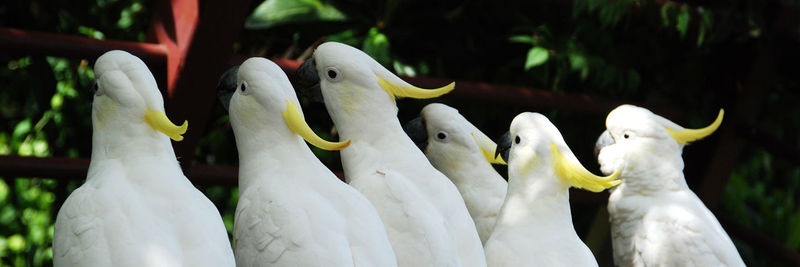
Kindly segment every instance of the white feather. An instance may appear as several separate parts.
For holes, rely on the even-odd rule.
[[[613,190],[609,198],[608,209],[610,215],[614,263],[619,266],[744,266],[742,259],[729,237],[713,215],[688,187],[683,174],[682,147],[663,128],[679,129],[683,128],[643,108],[630,105],[622,105],[611,112],[606,121],[607,131],[613,140],[610,144],[607,136],[604,141],[605,145],[599,145],[600,151],[598,160],[605,174],[621,169],[620,178],[623,182]]]
[[[92,116],[93,128],[92,155],[86,182],[71,194],[60,209],[56,220],[53,250],[54,266],[234,266],[234,258],[223,222],[215,206],[187,180],[180,169],[168,137],[150,127],[144,120],[145,107],[163,112],[163,101],[150,72],[141,60],[123,51],[109,51],[98,59],[94,69],[100,89],[94,97]]]
[[[314,53],[317,71],[320,75],[322,93],[328,111],[341,137],[352,141],[351,145],[341,151],[346,180],[365,195],[375,206],[387,228],[390,239],[400,266],[485,266],[484,254],[475,226],[456,187],[442,174],[434,168],[404,132],[397,118],[397,108],[392,97],[378,85],[377,74],[391,83],[402,86],[408,85],[361,51],[342,44],[329,42],[319,46]],[[337,71],[340,77],[333,79],[326,75],[331,71]]]
[[[556,176],[550,152],[550,143],[555,143],[566,157],[577,160],[567,146],[560,133],[547,118],[540,114],[526,112],[515,117],[511,124],[510,133],[515,142],[510,149],[508,162],[509,170],[508,192],[493,232],[485,246],[489,266],[598,266],[592,253],[578,236],[573,227],[569,201],[569,193],[570,184]]]
[[[443,104],[434,103],[428,105],[421,110],[421,117],[425,120],[428,136],[428,146],[423,150],[433,166],[443,173],[455,184],[462,196],[475,224],[482,243],[486,242],[494,227],[497,217],[506,195],[507,183],[495,170],[483,155],[477,142],[491,142],[484,134],[468,121],[455,109]],[[439,133],[443,133],[444,140],[439,138]]]
[[[276,64],[264,58],[250,58],[240,66],[237,74],[239,86],[231,99],[230,108],[231,123],[235,133],[240,159],[240,195],[235,218],[234,236],[237,266],[396,266],[396,260],[384,227],[375,209],[360,193],[341,181],[316,158],[303,139],[288,128],[281,114],[287,108],[287,100],[298,101],[289,80]],[[246,84],[246,91],[241,90],[242,84]]]

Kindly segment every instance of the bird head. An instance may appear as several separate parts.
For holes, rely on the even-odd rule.
[[[475,164],[475,160],[498,164],[506,164],[500,157],[495,157],[496,144],[467,120],[455,109],[444,104],[434,103],[426,106],[421,110],[420,117],[416,118],[405,125],[404,129],[409,136],[426,155],[433,165],[438,167],[446,167],[450,169],[458,169],[457,164]]]
[[[396,116],[396,111],[395,99],[399,97],[424,98],[434,98],[449,92],[454,88],[454,82],[441,88],[428,90],[413,86],[399,78],[362,51],[341,43],[327,42],[316,48],[312,58],[308,60],[298,69],[297,76],[301,83],[311,87],[311,90],[320,90],[327,108],[335,123],[340,113],[350,114],[370,112],[381,112],[385,110],[391,110],[391,115]],[[309,95],[318,95],[310,91]]]
[[[667,119],[653,113],[647,109],[631,105],[621,105],[610,112],[606,120],[607,129],[598,139],[595,148],[602,171],[608,173],[621,171],[623,177],[640,176],[659,176],[657,172],[662,172],[664,167],[682,172],[683,162],[681,158],[682,149],[687,144],[705,137],[714,132],[721,124],[724,114],[724,110],[720,110],[716,119],[711,125],[701,129],[688,129],[680,126]]]
[[[595,192],[599,192],[620,183],[616,179],[618,172],[606,177],[596,176],[583,167],[567,145],[557,128],[544,116],[538,113],[525,112],[515,117],[510,126],[510,131],[505,134],[498,144],[496,154],[501,154],[509,167],[509,179],[516,177],[520,178],[529,177],[535,173],[537,177],[546,176],[555,176],[561,184],[584,189]]]
[[[127,52],[118,50],[112,50],[100,56],[94,64],[95,82],[91,90],[93,97],[93,124],[96,131],[112,131],[119,135],[135,135],[140,136],[148,133],[152,135],[164,134],[176,141],[181,141],[189,123],[185,120],[181,126],[176,125],[169,120],[165,114],[164,103],[156,82],[145,63],[137,57]]]
[[[242,65],[233,67],[223,74],[217,86],[218,94],[223,105],[228,109],[234,129],[247,129],[277,131],[277,129],[285,129],[286,133],[299,135],[305,140],[315,146],[327,150],[339,150],[348,146],[350,142],[331,142],[324,140],[314,133],[304,119],[302,111],[297,104],[298,100],[293,88],[286,75],[276,63],[264,58],[254,57],[244,61]],[[285,125],[287,128],[276,128],[276,125]]]

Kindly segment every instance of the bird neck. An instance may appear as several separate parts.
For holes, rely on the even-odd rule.
[[[326,101],[326,106],[339,134],[341,140],[351,140],[351,145],[341,151],[342,162],[345,173],[348,178],[357,175],[357,171],[369,170],[373,171],[377,168],[396,167],[404,167],[419,168],[426,164],[431,168],[430,164],[425,156],[405,133],[397,117],[397,107],[392,103],[382,103],[383,106],[369,104],[355,105],[351,107],[333,107],[340,103],[333,103],[329,105]]]
[[[340,134],[342,140],[351,140],[351,145],[341,151],[342,166],[348,182],[350,182],[350,178],[361,175],[360,171],[367,171],[371,172],[376,170],[391,169],[402,169],[419,170],[427,168],[433,169],[433,167],[429,162],[425,156],[402,130],[399,126],[399,122],[395,121],[397,127],[384,127],[377,126],[368,132],[352,132],[352,135]]]
[[[381,103],[385,105],[379,105],[379,103],[362,103],[346,105],[336,102],[330,103],[326,102],[326,106],[333,122],[336,126],[338,132],[342,139],[350,139],[354,141],[355,138],[378,138],[373,136],[377,134],[394,133],[399,133],[405,135],[397,117],[398,109],[394,103]]]
[[[626,165],[620,176],[621,182],[620,188],[625,188],[625,190],[632,190],[642,193],[646,193],[669,192],[689,189],[684,176],[683,171],[684,163],[679,154],[677,157],[670,160],[652,161],[651,164],[632,164]]]
[[[313,154],[304,140],[299,136],[290,131],[287,127],[266,127],[264,123],[260,125],[251,125],[247,128],[239,127],[240,125],[233,125],[239,158],[239,186],[244,188],[256,179],[263,179],[280,175],[262,175],[266,173],[273,173],[286,171],[288,166],[301,167],[320,162]]]
[[[486,160],[483,156],[472,152],[469,157],[453,160],[446,160],[443,162],[432,160],[430,163],[448,177],[458,188],[462,195],[477,192],[469,192],[477,189],[481,192],[505,192],[508,185],[502,177]],[[503,194],[501,198],[506,197]]]
[[[168,162],[174,162],[176,168],[178,166],[173,148],[169,137],[164,134],[153,129],[143,122],[123,125],[99,125],[93,122],[92,147],[91,161],[99,161],[108,159],[117,160],[125,160],[141,158],[151,158],[155,160],[162,160]]]
[[[537,225],[548,226],[541,229],[549,229],[566,227],[573,230],[569,201],[569,186],[567,185],[550,172],[545,171],[539,172],[534,171],[527,177],[510,177],[509,182],[508,191],[505,202],[501,210],[498,224],[502,224],[508,226],[520,225],[534,223]]]

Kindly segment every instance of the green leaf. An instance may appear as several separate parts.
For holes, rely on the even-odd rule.
[[[713,23],[713,17],[711,11],[705,10],[702,12],[702,16],[699,28],[698,38],[697,41],[697,45],[698,47],[702,45],[708,32],[712,29]]]
[[[570,63],[571,70],[575,71],[576,70],[580,70],[584,68],[588,67],[588,62],[586,56],[580,53],[574,52],[568,54],[568,58]]]
[[[671,2],[667,2],[661,6],[660,11],[662,22],[663,27],[669,27],[671,23],[671,11],[674,11],[674,4]]]
[[[1,208],[0,209],[0,225],[8,225],[17,218],[17,213],[16,208],[10,205],[6,205]]]
[[[509,42],[518,43],[534,44],[534,40],[533,36],[529,35],[517,35],[509,37]]]
[[[394,71],[399,75],[407,76],[411,77],[415,77],[417,74],[413,66],[404,63],[398,60],[394,60],[393,65]]]
[[[7,255],[7,253],[6,251],[8,247],[8,243],[5,237],[1,236],[0,237],[0,257],[3,257]]]
[[[11,151],[10,141],[7,133],[3,132],[0,132],[0,155],[6,155],[10,154],[12,150]]]
[[[25,120],[21,121],[16,125],[12,135],[12,142],[18,142],[22,141],[23,137],[29,133],[31,131],[32,127],[32,122],[30,118],[26,118]]]
[[[103,33],[93,28],[85,26],[79,26],[78,28],[78,32],[88,37],[95,39],[103,40],[105,37]]]
[[[14,252],[20,252],[24,250],[26,245],[26,241],[23,236],[20,235],[20,234],[16,234],[11,236],[7,239],[9,249]]]
[[[143,9],[141,3],[135,2],[132,5],[125,8],[120,12],[120,17],[117,23],[117,27],[121,29],[128,29],[133,25],[134,19],[133,17]]]
[[[33,155],[37,157],[47,157],[49,154],[49,147],[47,142],[46,139],[42,138],[43,139],[38,139],[33,141],[32,144]]]
[[[343,21],[348,18],[344,14],[334,7],[319,0],[266,0],[259,5],[250,16],[245,20],[245,29],[265,29],[284,24],[311,22],[334,21]]]
[[[677,17],[676,24],[676,28],[680,34],[682,39],[686,34],[688,28],[690,17],[688,6],[689,5],[682,5],[681,8],[680,12]]]
[[[0,180],[0,204],[4,203],[6,200],[9,194],[9,190],[10,192],[8,185],[2,180]]]
[[[327,41],[343,43],[352,46],[358,46],[358,44],[362,42],[356,35],[355,30],[351,29],[349,29],[338,33],[332,34],[327,36]]]
[[[51,101],[51,105],[52,109],[57,110],[59,110],[62,106],[64,99],[63,100],[63,95],[59,93],[56,93],[52,96]]]
[[[529,50],[525,64],[524,70],[528,70],[532,68],[546,63],[549,57],[549,52],[544,47],[536,46]]]
[[[21,143],[18,149],[17,154],[25,157],[33,155],[33,148],[31,142],[26,141],[26,142]]]
[[[389,66],[391,59],[389,53],[390,50],[388,38],[382,33],[380,33],[377,27],[371,27],[369,31],[367,36],[363,44],[362,50],[384,66]]]

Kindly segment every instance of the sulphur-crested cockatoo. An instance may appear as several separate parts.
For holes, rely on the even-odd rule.
[[[53,256],[55,266],[234,266],[234,257],[224,224],[216,207],[188,181],[182,172],[171,145],[170,138],[179,142],[188,125],[185,121],[180,127],[171,123],[165,114],[163,100],[155,81],[147,66],[138,58],[126,52],[116,50],[105,53],[97,59],[94,68],[96,82],[93,88],[92,121],[93,130],[91,159],[86,182],[70,194],[58,213],[55,226]]]
[[[344,44],[330,42],[320,45],[315,51],[313,57],[300,68],[298,75],[309,83],[318,82],[326,107],[341,137],[352,141],[349,147],[340,151],[346,180],[368,198],[376,208],[386,227],[400,266],[485,266],[485,256],[476,229],[462,198],[455,186],[429,163],[427,159],[404,132],[397,116],[395,97],[432,98],[453,90],[453,84],[438,89],[428,90],[417,88],[400,79],[363,52]]]
[[[433,166],[447,176],[456,186],[461,194],[477,228],[481,240],[484,244],[494,227],[495,222],[506,195],[507,183],[497,171],[492,167],[490,163],[506,164],[501,158],[495,156],[496,144],[483,133],[468,121],[455,109],[444,104],[434,103],[424,107],[420,113],[420,117],[416,118],[405,125],[406,132],[425,154]]]
[[[607,177],[595,176],[583,167],[567,145],[557,128],[544,116],[538,113],[522,113],[515,117],[511,124],[509,132],[499,141],[497,153],[502,155],[508,166],[509,184],[506,198],[502,207],[493,232],[485,246],[487,261],[490,266],[598,266],[592,253],[577,235],[573,227],[569,201],[569,188],[574,187],[599,192],[620,182],[615,180],[617,173]]]
[[[304,140],[322,149],[337,150],[347,146],[349,141],[336,143],[326,141],[317,136],[306,123],[293,88],[284,72],[273,62],[263,58],[249,58],[242,65],[224,73],[219,88],[224,101],[229,99],[230,120],[234,131],[239,155],[239,200],[235,216],[234,249],[238,266],[397,266],[396,260],[384,227],[376,210],[363,195],[340,180],[316,158]]]
[[[641,107],[629,105],[623,105],[611,111],[606,120],[607,131],[602,134],[598,141],[599,154],[598,160],[604,173],[620,172],[621,184],[612,190],[607,206],[610,216],[614,263],[619,266],[744,266],[743,262],[731,240],[713,215],[687,185],[683,173],[684,163],[681,156],[683,147],[688,143],[710,135],[721,124],[724,112],[720,110],[717,119],[708,127],[701,129],[686,129]]]

